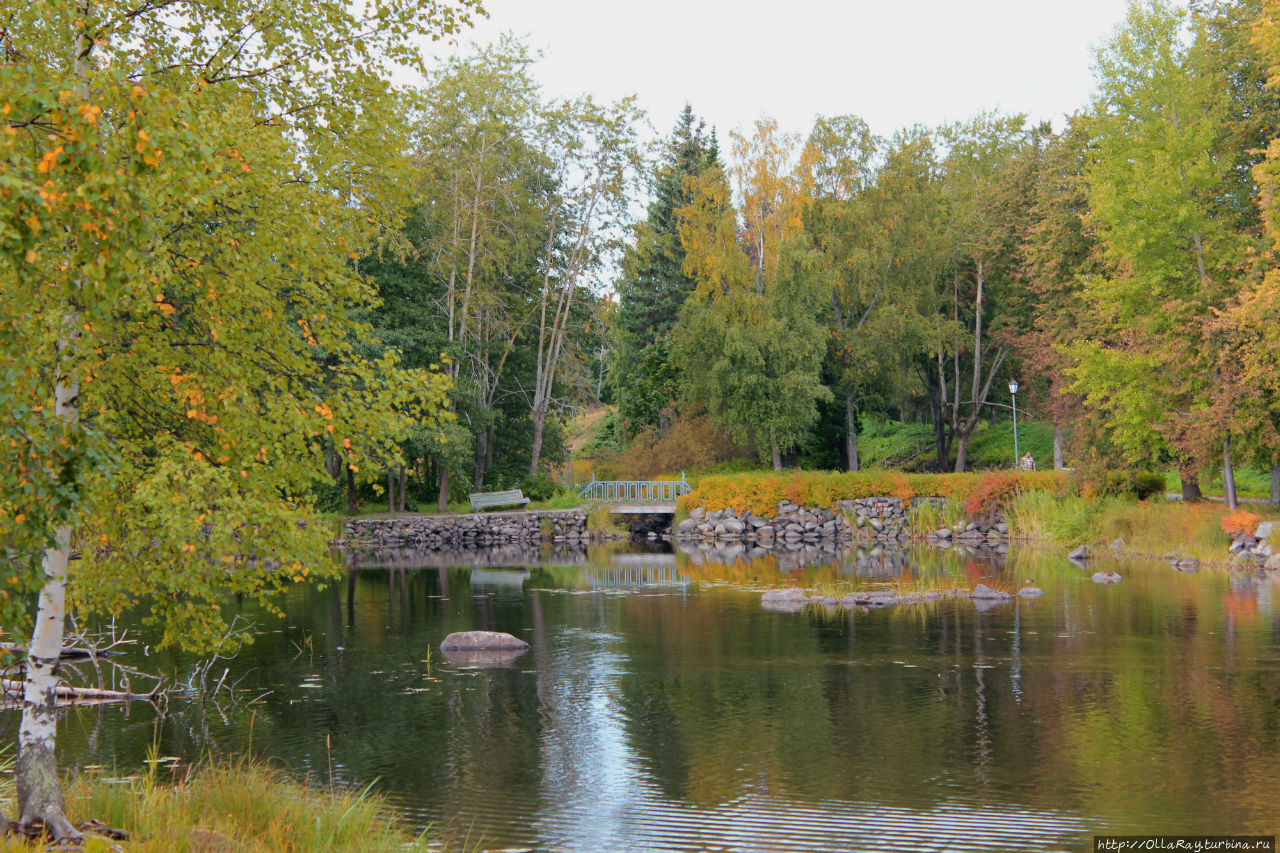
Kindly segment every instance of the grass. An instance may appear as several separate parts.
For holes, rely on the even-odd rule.
[[[912,525],[915,534],[922,535],[943,528],[955,530],[963,530],[968,521],[963,502],[948,498],[940,506],[932,502],[921,503],[916,507]]]
[[[592,532],[603,532],[625,534],[629,531],[626,525],[617,515],[611,513],[609,504],[601,502],[596,502],[589,505],[587,521],[587,531]]]
[[[1270,473],[1244,468],[1236,468],[1234,472],[1238,498],[1267,499],[1270,493]],[[1225,494],[1220,469],[1213,476],[1200,482],[1204,494],[1219,496]],[[1165,471],[1166,492],[1181,493],[1181,484],[1177,470]]]
[[[328,851],[385,851],[440,850],[439,840],[413,834],[403,826],[388,805],[368,788],[351,791],[295,781],[262,763],[241,759],[199,766],[166,781],[156,771],[120,782],[100,775],[80,775],[71,780],[67,788],[67,806],[72,821],[94,819],[131,833],[129,842],[113,842],[87,835],[86,851],[124,850],[136,853],[179,853],[186,851],[295,851],[301,853]],[[13,777],[7,773],[0,780],[0,800],[7,814],[13,815]],[[0,840],[0,850],[43,850],[45,846]]]
[[[1159,555],[1177,550],[1183,556],[1194,556],[1206,562],[1224,563],[1230,539],[1223,529],[1223,519],[1228,513],[1223,505],[1209,502],[1188,504],[1160,499],[1141,501],[1120,497],[1083,498],[1077,495],[1056,497],[1044,493],[1030,492],[1015,496],[1005,510],[1012,536],[1037,540],[1065,547],[1087,544],[1102,546],[1123,538],[1128,550],[1135,553]],[[1275,510],[1267,514],[1262,507],[1249,507],[1274,520],[1280,516]]]

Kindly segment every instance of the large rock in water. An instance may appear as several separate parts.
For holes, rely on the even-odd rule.
[[[994,589],[982,583],[978,583],[971,594],[974,599],[991,600],[996,601],[1009,599],[1012,597],[1008,593]]]
[[[453,632],[445,638],[440,647],[444,652],[503,651],[522,651],[529,648],[529,644],[514,636],[503,632],[481,631]]]
[[[766,591],[762,596],[761,603],[764,609],[777,612],[798,612],[802,610],[807,600],[805,592],[801,589],[793,587]]]

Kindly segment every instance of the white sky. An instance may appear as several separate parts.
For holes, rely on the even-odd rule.
[[[969,117],[984,109],[1027,113],[1032,120],[1049,119],[1060,128],[1063,116],[1085,105],[1092,89],[1092,49],[1106,40],[1123,17],[1126,0],[915,0],[872,2],[868,0],[736,0],[484,0],[491,17],[459,37],[459,51],[509,30],[546,54],[534,73],[550,96],[571,96],[589,92],[610,100],[635,92],[659,136],[666,137],[686,99],[718,131],[723,144],[730,129],[747,128],[763,114],[777,118],[784,129],[806,135],[815,115],[857,114],[882,136],[913,123],[933,125]],[[424,49],[437,55],[448,49],[437,43]]]

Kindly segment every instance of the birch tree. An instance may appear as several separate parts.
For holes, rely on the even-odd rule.
[[[15,8],[6,21],[0,76],[0,250],[6,262],[0,273],[0,429],[15,464],[0,471],[0,537],[8,544],[3,595],[7,630],[31,624],[17,765],[19,823],[67,840],[79,835],[66,816],[54,755],[58,666],[67,606],[108,613],[145,601],[166,642],[201,648],[224,634],[219,605],[228,590],[268,602],[271,594],[325,566],[326,529],[308,508],[310,484],[322,477],[326,449],[337,443],[354,459],[381,458],[409,425],[402,411],[430,420],[444,399],[445,377],[401,371],[392,354],[372,363],[356,351],[367,330],[354,317],[371,295],[349,264],[385,220],[395,183],[383,180],[397,136],[385,114],[387,87],[366,66],[373,57],[417,65],[409,37],[457,29],[471,5],[392,0],[360,13],[328,0],[307,0],[277,9],[249,2],[38,2]],[[38,591],[33,620],[22,606]]]
[[[828,318],[831,331],[826,364],[844,408],[844,457],[847,470],[858,470],[857,417],[866,396],[878,389],[904,386],[913,354],[937,338],[931,287],[939,252],[936,166],[931,139],[917,129],[900,133],[889,144],[873,136],[864,122],[850,115],[816,121],[803,157],[807,195],[812,199],[806,215],[806,229],[833,275]]]
[[[495,422],[492,414],[501,382],[527,310],[518,282],[533,265],[540,234],[535,186],[545,163],[536,146],[537,118],[542,105],[539,87],[529,74],[534,55],[508,35],[496,43],[449,61],[429,78],[419,113],[414,116],[415,154],[422,172],[417,209],[426,226],[426,238],[414,247],[417,259],[442,286],[435,315],[442,321],[450,363],[447,368],[456,385],[453,405],[474,436],[471,479],[474,490],[482,490]],[[437,454],[440,473],[439,505],[442,512],[449,492],[452,452]]]
[[[554,405],[557,378],[573,341],[570,334],[576,304],[584,290],[599,285],[598,278],[620,247],[630,194],[643,166],[635,128],[641,117],[633,97],[604,106],[587,97],[552,105],[544,111],[538,132],[539,148],[547,164],[548,191],[542,195],[538,211],[538,232],[543,242],[538,255],[538,281],[534,296],[535,310],[531,322],[536,330],[536,354],[534,384],[527,394],[534,423],[529,473],[536,474],[541,458],[546,420]]]
[[[948,280],[939,282],[943,293],[950,296],[950,321],[959,336],[953,340],[948,358],[940,347],[936,356],[942,409],[955,450],[955,472],[966,469],[968,442],[985,410],[992,386],[1008,356],[1008,348],[992,341],[990,322],[992,296],[998,297],[1014,258],[1014,240],[1019,230],[1015,224],[1021,203],[999,193],[1001,183],[1023,139],[1023,117],[985,114],[969,121],[945,127],[940,135],[948,151],[941,168],[954,265]]]
[[[819,318],[829,294],[831,277],[803,232],[805,199],[798,168],[798,138],[780,133],[775,122],[762,119],[751,137],[733,133],[730,173],[734,176],[739,204],[735,206],[727,174],[716,166],[692,181],[692,202],[680,210],[680,232],[686,255],[686,268],[698,285],[681,310],[682,323],[673,336],[674,357],[685,366],[684,395],[706,406],[731,436],[768,453],[774,470],[782,470],[782,456],[800,441],[817,418],[817,402],[832,397],[820,378],[825,332]]]

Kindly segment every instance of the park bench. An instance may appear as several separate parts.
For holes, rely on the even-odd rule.
[[[469,497],[473,511],[481,512],[488,508],[499,506],[512,505],[527,506],[530,502],[528,498],[524,497],[519,489],[487,493],[471,493]]]

